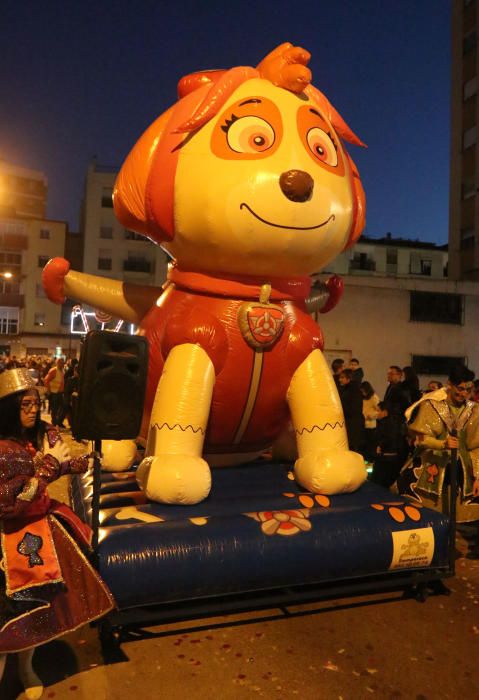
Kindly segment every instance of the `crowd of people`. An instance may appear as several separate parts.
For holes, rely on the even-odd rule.
[[[26,356],[20,359],[13,355],[12,357],[0,356],[0,374],[5,370],[20,368],[26,369],[34,382],[40,398],[42,412],[50,414],[52,424],[63,430],[71,426],[73,397],[78,388],[78,359],[74,357],[65,361],[61,356],[57,358],[44,356]]]
[[[456,508],[457,523],[479,523],[479,383],[473,371],[461,364],[452,367],[445,387],[439,380],[433,380],[421,391],[418,378],[411,367],[389,366],[387,373],[387,388],[381,400],[370,383],[364,380],[364,373],[357,358],[353,358],[347,366],[339,357],[332,362],[332,370],[342,404],[350,449],[362,454],[369,468],[371,481],[407,497],[411,500],[443,512],[448,512],[451,463],[457,464],[458,494]],[[479,542],[467,555],[472,558],[479,558]]]

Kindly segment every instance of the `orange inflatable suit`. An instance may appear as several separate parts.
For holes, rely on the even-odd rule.
[[[225,466],[254,459],[292,422],[297,442],[296,479],[308,490],[329,494],[355,490],[367,476],[361,455],[349,451],[341,406],[331,374],[323,356],[321,332],[306,311],[305,301],[310,291],[310,274],[317,271],[358,238],[364,226],[365,198],[357,171],[343,144],[343,140],[362,145],[322,93],[312,86],[308,51],[283,43],[257,66],[193,74],[179,81],[179,100],[147,129],[128,156],[118,176],[113,196],[116,215],[122,224],[160,244],[173,258],[165,288],[139,287],[71,271],[66,260],[54,259],[44,269],[44,285],[51,300],[61,303],[67,296],[137,324],[150,341],[150,366],[143,427],[147,441],[146,457],[138,468],[138,480],[152,500],[176,503],[196,503],[208,495],[211,483],[210,465]]]

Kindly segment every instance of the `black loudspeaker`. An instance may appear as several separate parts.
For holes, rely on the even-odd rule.
[[[136,438],[140,430],[146,386],[148,359],[148,343],[144,337],[106,331],[90,331],[85,338],[81,353],[79,367],[79,386],[78,397],[73,406],[72,435],[77,439],[97,440],[108,439],[118,440],[132,438]]]

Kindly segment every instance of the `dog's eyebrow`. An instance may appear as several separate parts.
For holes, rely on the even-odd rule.
[[[251,98],[253,99],[249,99],[239,104],[241,105],[238,106],[241,106],[252,103],[261,103],[261,100],[256,98]]]

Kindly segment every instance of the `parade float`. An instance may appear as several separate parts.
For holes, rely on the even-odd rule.
[[[308,51],[283,43],[256,66],[195,73],[178,81],[179,99],[146,130],[127,157],[118,176],[113,197],[115,213],[121,224],[161,245],[172,258],[165,288],[141,287],[73,271],[64,259],[52,259],[44,269],[44,286],[50,299],[61,304],[67,297],[137,325],[149,344],[149,366],[141,432],[146,444],[145,455],[135,470],[103,474],[100,501],[93,508],[93,520],[101,521],[98,564],[122,611],[160,604],[277,591],[268,601],[277,600],[284,587],[306,589],[326,585],[330,593],[338,581],[378,578],[407,571],[407,582],[440,578],[449,572],[447,518],[412,506],[367,482],[363,457],[348,449],[343,413],[332,376],[324,358],[322,333],[306,309],[311,276],[359,238],[365,222],[365,200],[359,174],[344,144],[363,145],[328,100],[312,83]],[[292,461],[272,461],[269,452],[287,429],[295,438],[297,453]],[[329,295],[323,312],[338,301],[339,285],[333,278],[324,284]],[[85,507],[91,488],[77,483],[76,500]],[[118,471],[130,467],[118,457]]]

